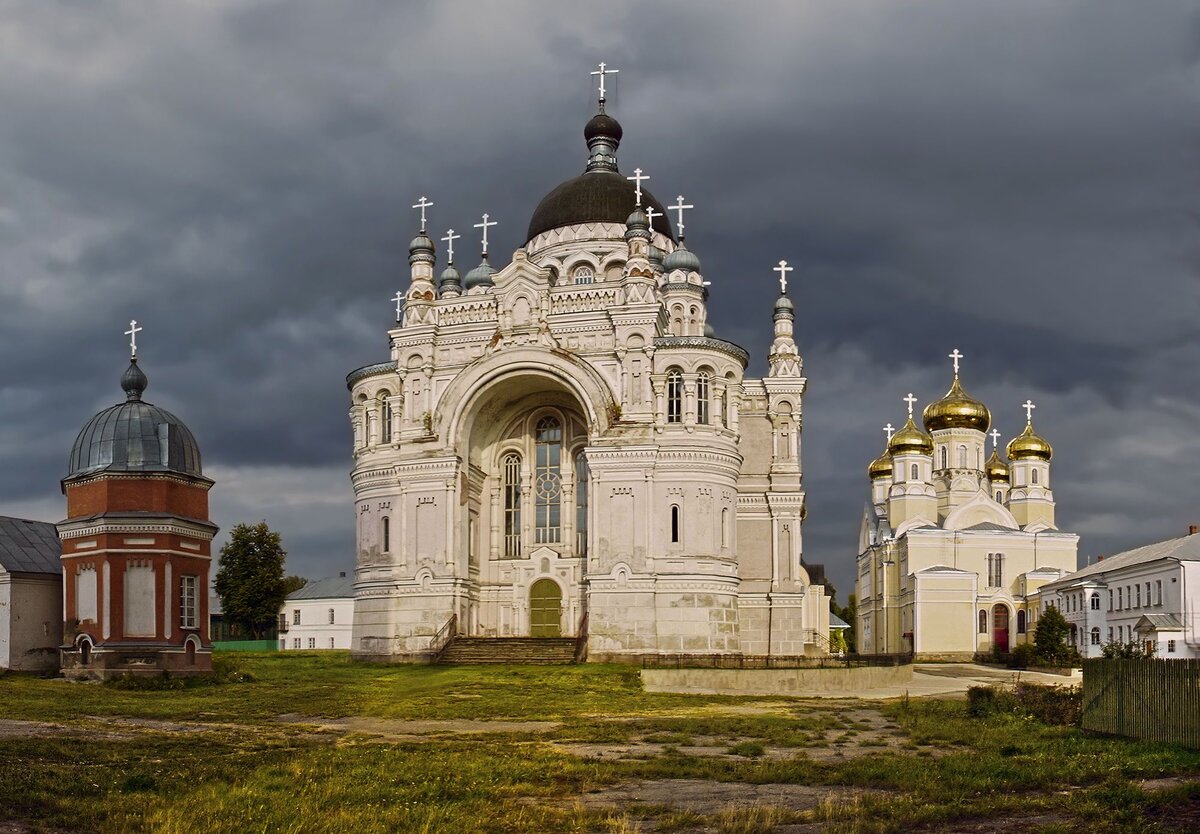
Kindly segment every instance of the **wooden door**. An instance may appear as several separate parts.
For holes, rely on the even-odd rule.
[[[993,610],[993,648],[995,652],[1005,653],[1009,651],[1009,615],[1008,608],[1002,604],[996,604]]]
[[[557,583],[549,579],[540,579],[533,584],[530,590],[530,637],[561,637],[562,593]]]

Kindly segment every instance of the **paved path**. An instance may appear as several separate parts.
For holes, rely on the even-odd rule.
[[[1082,681],[1082,673],[1077,670],[1073,676],[1067,676],[1005,669],[975,664],[916,664],[912,681],[891,686],[862,690],[844,697],[853,697],[870,700],[878,700],[904,696],[906,692],[910,697],[940,696],[964,694],[969,687],[979,685],[993,685],[1012,686],[1019,680],[1038,684],[1079,685]],[[834,697],[815,692],[810,697]],[[798,696],[809,697],[808,693],[796,692]]]

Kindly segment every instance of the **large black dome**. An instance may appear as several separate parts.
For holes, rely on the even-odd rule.
[[[528,229],[527,242],[542,233],[556,228],[584,223],[605,222],[624,224],[636,207],[635,184],[616,172],[597,170],[588,172],[560,184],[542,199],[533,213]],[[653,207],[656,213],[653,223],[654,230],[674,240],[673,232],[662,205],[644,186],[642,192],[642,207]]]

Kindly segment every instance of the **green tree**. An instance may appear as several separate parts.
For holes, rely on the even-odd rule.
[[[285,577],[283,581],[285,597],[298,590],[304,587],[308,584],[307,578],[295,575],[290,575]]]
[[[286,591],[283,567],[286,554],[282,547],[280,535],[270,529],[265,521],[256,525],[238,524],[231,532],[229,541],[221,548],[220,565],[215,578],[214,589],[220,597],[225,618],[229,623],[239,625],[259,640],[276,622]]]
[[[1034,649],[1037,660],[1044,663],[1061,665],[1076,662],[1079,653],[1068,642],[1070,627],[1058,608],[1052,605],[1046,608],[1036,626],[1034,634]]]

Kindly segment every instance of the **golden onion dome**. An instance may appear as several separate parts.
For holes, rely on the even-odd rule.
[[[930,432],[939,430],[957,428],[971,428],[986,433],[992,424],[989,409],[981,402],[964,393],[957,374],[950,389],[944,397],[930,404],[924,409],[923,418],[925,429]]]
[[[1027,423],[1026,430],[1007,444],[1007,453],[1010,461],[1034,459],[1046,461],[1050,461],[1053,455],[1053,450],[1049,442],[1034,432],[1031,423]]]
[[[888,453],[892,455],[903,454],[912,454],[933,455],[933,443],[931,438],[917,427],[910,416],[904,426],[892,436],[888,444]]]
[[[870,463],[868,467],[868,475],[871,480],[874,480],[887,477],[891,477],[893,473],[893,464],[889,452],[885,450],[882,454]]]
[[[994,448],[992,453],[985,465],[985,468],[988,479],[993,482],[1007,482],[1011,479],[1008,464],[1003,461],[998,454],[998,450]]]

